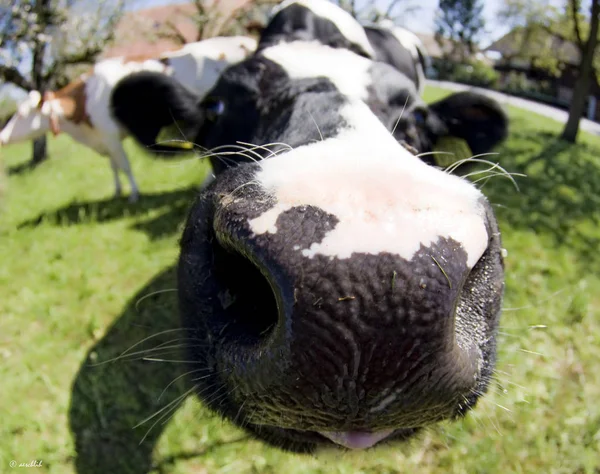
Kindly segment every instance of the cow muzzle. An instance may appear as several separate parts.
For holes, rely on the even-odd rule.
[[[430,241],[423,239],[412,254],[402,245],[388,247],[381,235],[390,229],[390,221],[378,220],[376,209],[369,216],[367,203],[358,218],[372,222],[366,228],[347,224],[356,216],[335,214],[329,209],[309,203],[282,207],[279,194],[265,189],[255,178],[256,165],[243,165],[220,176],[196,202],[184,233],[179,269],[179,288],[184,327],[189,328],[191,337],[204,342],[191,351],[191,357],[210,366],[217,384],[225,387],[232,410],[257,431],[273,429],[312,434],[311,442],[331,443],[353,449],[363,449],[443,419],[459,415],[475,402],[472,394],[484,392],[493,364],[493,342],[502,294],[502,267],[499,236],[491,210],[485,202],[481,216],[485,240],[476,259],[462,242],[443,231]],[[407,206],[408,219],[398,222],[423,225],[441,217],[438,209],[424,207],[417,215]],[[397,239],[414,239],[421,235],[405,228],[397,231]],[[380,245],[363,246],[363,239],[384,242]],[[355,230],[344,235],[332,235],[345,229]]]

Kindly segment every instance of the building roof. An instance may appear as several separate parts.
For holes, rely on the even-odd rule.
[[[524,28],[516,28],[511,31],[487,47],[485,51],[492,51],[501,54],[504,58],[519,57],[524,57],[533,58],[538,57],[546,51],[553,51],[558,60],[566,64],[578,65],[580,60],[580,52],[578,47],[573,42],[565,40],[556,35],[540,30],[523,42]]]
[[[434,34],[420,33],[415,33],[423,43],[429,56],[432,58],[438,59],[443,58],[444,54],[449,54],[452,50],[452,42],[446,38],[442,38],[442,45],[437,41]],[[470,54],[465,46],[463,46],[464,50],[463,53],[465,57],[475,56]],[[477,55],[477,48],[476,53]]]
[[[183,3],[138,10],[126,13],[116,27],[114,42],[100,55],[100,59],[119,56],[138,57],[155,57],[166,51],[177,49],[182,45],[177,40],[165,37],[160,34],[168,31],[167,24],[172,24],[187,42],[198,41],[198,29],[194,21],[194,17],[197,11],[193,3],[187,2]],[[211,36],[210,32],[217,32],[231,12],[242,8],[253,0],[207,0],[207,5],[213,4],[219,13],[218,20],[212,24],[207,36]]]
[[[436,40],[434,34],[419,33],[415,33],[417,37],[421,40],[429,56],[433,58],[441,58],[443,54],[442,49]]]
[[[177,40],[164,37],[161,33],[168,31],[167,24],[173,24],[187,42],[198,41],[198,29],[193,19],[197,10],[192,2],[181,3],[139,10],[125,14],[117,26],[113,43],[101,54],[100,59],[119,56],[138,57],[155,57],[164,52],[180,48],[180,44]],[[448,40],[444,40],[443,49],[438,43],[433,34],[415,33],[422,41],[430,58],[441,58],[444,51],[450,51],[451,45]],[[213,2],[221,12],[230,12],[244,7],[254,0],[207,0],[207,2]],[[220,16],[221,21],[216,24],[212,25],[211,31],[217,31],[223,23],[225,16]]]

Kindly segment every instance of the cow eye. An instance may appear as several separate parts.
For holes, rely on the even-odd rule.
[[[212,121],[216,121],[218,117],[224,113],[225,109],[225,104],[223,100],[218,98],[210,97],[205,100],[204,107],[206,112],[206,116],[208,120]]]
[[[425,123],[427,115],[426,111],[422,109],[418,109],[413,112],[414,121],[415,119],[416,124],[420,125]]]

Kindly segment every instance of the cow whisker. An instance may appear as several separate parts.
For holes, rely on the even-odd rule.
[[[172,406],[198,388],[198,385],[196,384],[185,392],[173,400],[163,407],[161,408],[132,427],[134,429],[144,424],[152,419]]]
[[[171,386],[177,381],[186,376],[190,375],[190,374],[202,371],[203,369],[196,369],[184,373],[180,375],[175,378],[166,386],[158,397],[156,402],[160,402],[160,400],[166,392],[170,386]],[[205,377],[211,376],[210,375],[210,374],[206,376]],[[195,379],[193,380],[197,380],[199,379]]]
[[[136,311],[140,310],[139,309],[139,304],[146,299],[152,296],[159,294],[171,292],[176,292],[178,288],[171,288],[169,289],[157,290],[141,297],[136,301],[135,306]]]
[[[440,155],[438,154],[447,155],[453,155],[455,154],[451,152],[439,151],[432,151],[430,152],[426,152],[420,153],[414,156],[421,158],[419,157],[421,157],[433,155]]]
[[[391,132],[392,136],[393,135],[399,123],[402,118],[404,112],[408,102],[410,95],[407,95],[405,103],[401,112]]]
[[[232,151],[228,152],[224,151],[218,152],[213,152],[206,154],[201,155],[201,158],[207,158],[216,157],[222,161],[224,156],[242,156],[253,162],[258,162],[255,158],[240,151]],[[235,165],[239,164],[237,160],[224,158],[227,160],[234,163]]]
[[[321,141],[324,141],[324,138],[318,125],[312,113],[308,109],[308,113],[316,128],[320,137]]]
[[[118,356],[114,358],[105,361],[94,363],[89,365],[94,367],[102,365],[118,360],[123,357],[127,354],[134,348],[142,344],[146,341],[159,336],[173,332],[180,331],[185,331],[190,329],[188,328],[175,328],[173,329],[165,330],[152,335],[145,338],[137,342],[132,345]]]
[[[473,157],[466,158],[459,160],[446,168],[445,168],[444,172],[451,173],[464,164],[472,162],[478,163],[482,163],[492,165],[498,164],[488,160],[485,160],[479,157],[486,156],[496,156],[500,154],[496,152],[490,152],[486,153],[471,156]]]
[[[244,146],[230,144],[225,147],[230,148],[234,150],[239,150],[250,153],[256,158],[252,158],[248,155],[244,153],[240,153],[237,151],[223,152],[226,154],[239,154],[248,158],[255,162],[261,161],[265,158],[255,151],[257,148],[251,148]]]
[[[540,304],[552,300],[561,294],[568,290],[572,290],[575,285],[570,285],[557,291],[545,298],[540,300],[535,304],[531,304],[519,307],[503,308],[502,311],[517,311],[539,307]],[[526,327],[529,329],[545,329],[548,327],[544,325],[534,325]],[[500,328],[504,328],[501,325]]]
[[[211,398],[206,400],[205,404],[210,405],[211,405],[225,397],[233,393],[237,389],[237,385],[235,386],[229,390],[226,389],[228,387],[223,386],[226,390],[225,391],[224,393],[216,397]],[[220,390],[220,389],[216,392],[217,394]]]
[[[487,427],[485,421],[482,417],[478,412],[478,410],[470,410],[469,412],[473,417],[473,418],[480,428],[484,431],[488,431],[488,425]],[[466,405],[468,406],[468,400],[465,395],[464,397],[463,395],[463,399]]]
[[[244,406],[248,399],[245,399],[240,406],[238,410],[236,415],[233,420],[233,423],[236,424],[238,418],[242,412]],[[240,423],[243,425],[245,424],[245,420],[244,420]]]
[[[156,420],[154,424],[150,427],[144,436],[139,443],[140,446],[145,440],[153,428],[162,420],[167,416],[178,408],[185,398],[197,388],[197,384],[162,408],[133,427],[132,430],[144,424],[166,410],[164,414]]]
[[[483,188],[488,181],[492,178],[497,176],[506,178],[510,180],[513,184],[517,192],[520,192],[518,185],[513,177],[516,176],[522,177],[526,177],[526,175],[518,173],[504,174],[506,173],[493,173],[489,175],[478,179],[472,182],[475,184],[481,181],[484,181],[483,185],[479,188]]]
[[[270,154],[269,158],[276,156],[284,151],[286,146],[287,151],[292,151],[293,147],[285,143],[279,142],[270,143],[263,145],[257,145],[250,143],[239,141],[235,143],[252,147],[252,149],[262,149],[266,151]],[[269,149],[268,147],[273,147],[277,145],[283,147],[274,151]]]
[[[162,347],[157,347],[128,353],[126,356],[120,356],[114,360],[125,359],[132,360],[131,357],[146,354],[148,355],[161,353],[163,356],[167,353],[176,353],[171,349],[178,349],[176,348],[186,347],[189,343],[181,342],[183,343],[173,345],[169,345]]]
[[[170,363],[179,363],[194,364],[198,364],[202,362],[196,361],[185,360],[167,359],[162,359],[151,357],[145,357],[141,359],[141,360],[153,362]]]
[[[463,177],[466,178],[484,173],[489,173],[497,168],[498,172],[486,177],[488,179],[494,176],[504,176],[511,180],[517,191],[519,191],[519,188],[513,176],[521,176],[525,177],[527,176],[519,173],[511,173],[504,169],[499,163],[495,163],[491,161],[482,159],[477,157],[489,155],[497,155],[497,153],[487,153],[483,154],[475,155],[473,157],[461,160],[446,168],[443,172],[452,173],[460,166],[466,163],[481,163],[490,165],[490,168],[485,170],[472,172]],[[475,183],[481,180],[482,179],[475,181]]]
[[[225,199],[232,198],[233,198],[234,194],[247,186],[251,185],[255,185],[260,186],[260,183],[256,180],[251,180],[239,186],[234,189],[228,194],[226,195]]]
[[[237,143],[239,143],[250,146],[260,148],[266,148],[270,147],[279,146],[285,147],[289,150],[287,151],[292,151],[294,148],[290,145],[288,143],[282,142],[273,142],[260,145],[247,142],[238,141]],[[279,150],[274,153],[278,153],[281,151]]]
[[[512,173],[502,169],[498,164],[494,165],[484,170],[480,170],[469,173],[463,176],[464,178],[468,178],[473,176],[477,176],[482,174],[489,173],[493,176],[500,175],[508,177],[510,176],[527,177],[527,175],[520,173]],[[498,172],[492,173],[493,170],[499,170]]]
[[[502,374],[508,376],[513,374],[508,374],[507,372],[496,369],[494,369],[493,374],[494,372],[494,377],[500,382],[515,386],[516,387],[525,390],[527,390],[527,388],[521,385],[511,381],[507,378],[505,377],[501,377],[500,374]]]

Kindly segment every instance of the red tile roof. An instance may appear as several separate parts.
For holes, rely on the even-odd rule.
[[[198,41],[198,30],[193,18],[196,12],[195,6],[191,3],[182,3],[139,10],[125,14],[117,26],[115,33],[115,41],[101,54],[100,59],[118,56],[132,56],[155,57],[166,51],[177,49],[180,44],[175,40],[159,37],[159,32],[165,31],[168,23],[173,24],[186,40],[186,42]],[[212,36],[211,32],[217,31],[223,22],[226,14],[247,4],[253,0],[209,0],[206,4],[212,4],[222,13],[217,21],[212,25],[206,36]]]

